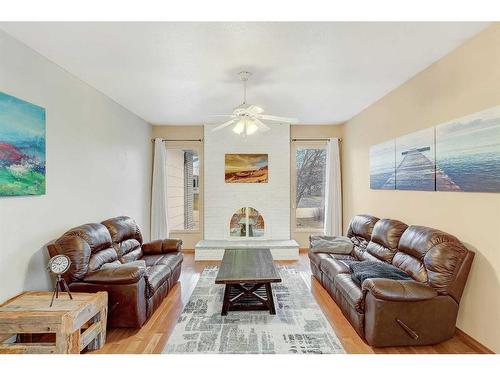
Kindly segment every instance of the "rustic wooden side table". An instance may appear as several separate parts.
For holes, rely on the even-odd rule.
[[[87,293],[72,293],[73,300],[66,293],[60,293],[58,299],[54,300],[54,305],[50,307],[52,292],[25,292],[11,299],[0,306],[0,354],[13,353],[40,353],[79,354],[86,346],[91,350],[102,348],[105,342],[106,332],[107,306],[107,292]],[[55,333],[55,343],[5,343],[6,340],[17,334],[39,334],[42,333]]]

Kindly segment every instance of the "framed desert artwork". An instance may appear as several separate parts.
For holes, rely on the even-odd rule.
[[[268,183],[268,154],[225,154],[225,183]]]

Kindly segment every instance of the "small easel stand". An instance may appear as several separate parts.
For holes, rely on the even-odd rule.
[[[68,286],[66,282],[61,276],[62,275],[57,275],[57,277],[54,290],[51,301],[50,306],[51,307],[52,307],[54,300],[54,298],[58,298],[59,294],[59,291],[63,292],[66,291],[71,299],[73,299]]]

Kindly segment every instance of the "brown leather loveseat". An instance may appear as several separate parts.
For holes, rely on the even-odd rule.
[[[454,333],[459,304],[474,256],[457,238],[441,231],[421,226],[407,225],[397,220],[381,219],[368,215],[359,215],[354,217],[350,223],[347,235],[354,244],[352,252],[346,255],[318,252],[309,252],[312,272],[333,298],[359,335],[371,345],[375,347],[413,345],[426,345],[438,343],[451,338]],[[411,276],[412,280],[394,280],[382,278],[367,278],[360,287],[352,280],[349,262],[365,260],[385,262],[393,265]]]
[[[85,224],[69,230],[48,246],[49,255],[66,254],[72,261],[70,269],[64,276],[71,291],[82,292],[108,291],[108,325],[112,327],[141,327],[160,304],[179,278],[183,259],[181,251],[182,241],[170,239],[153,241],[149,243],[144,243],[137,223],[129,217],[121,216],[98,223]]]

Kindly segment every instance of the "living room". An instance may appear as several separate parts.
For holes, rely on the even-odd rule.
[[[361,22],[357,19],[285,19],[227,18],[160,20],[140,16],[78,20],[63,12],[56,21],[48,9],[48,17],[0,19],[0,348],[2,366],[19,366],[23,354],[37,354],[31,366],[51,354],[84,354],[74,361],[91,361],[95,354],[165,354],[165,363],[203,354],[214,363],[252,364],[252,354],[278,354],[264,357],[280,369],[279,354],[301,354],[312,367],[316,357],[338,358],[350,354],[418,354],[412,361],[429,354],[494,354],[500,352],[499,253],[500,161],[500,27],[492,10],[488,18],[417,19],[394,15],[395,22]],[[496,356],[470,357],[485,363]],[[103,355],[116,365],[121,359]]]

